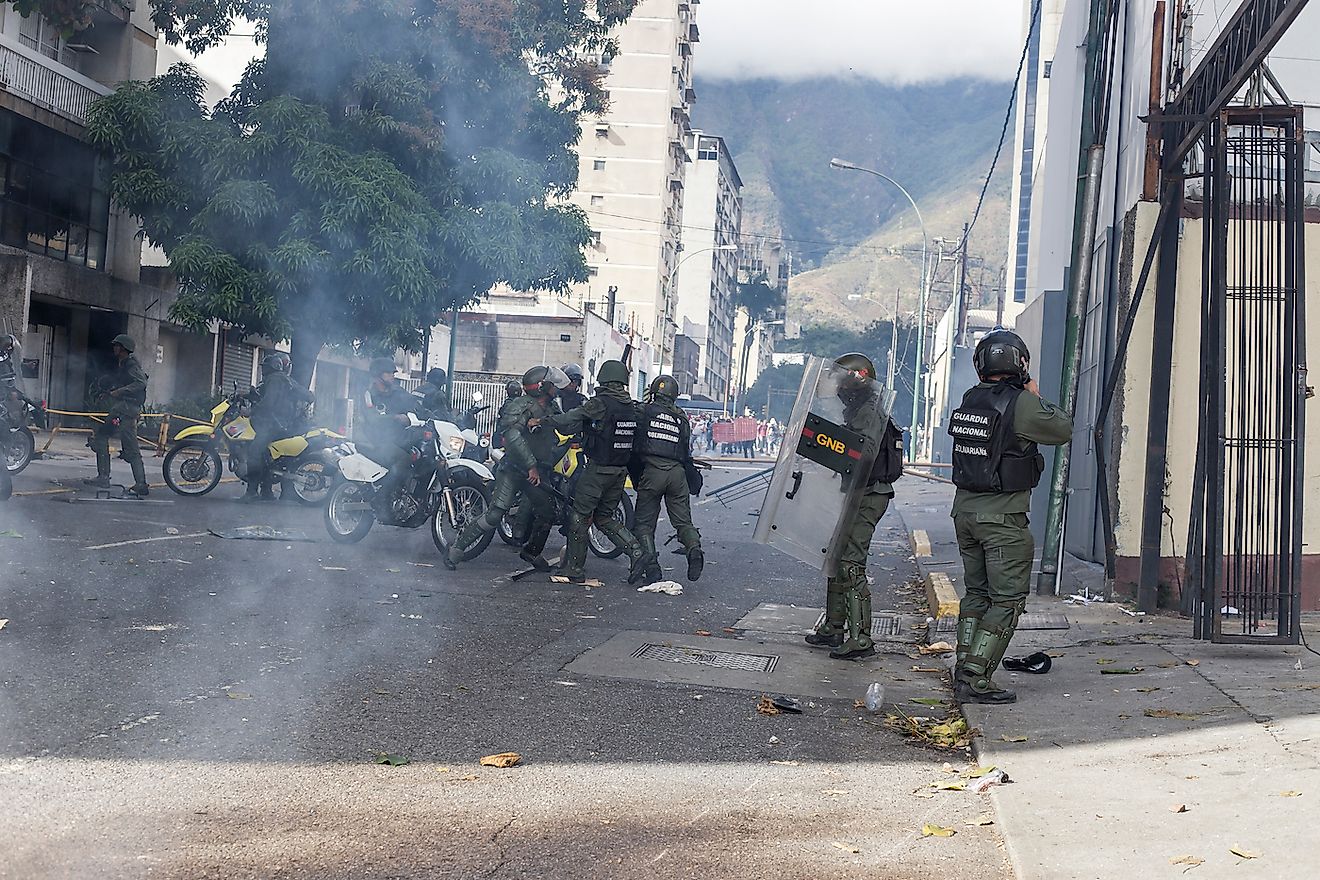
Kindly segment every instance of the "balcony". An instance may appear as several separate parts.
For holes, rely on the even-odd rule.
[[[136,0],[95,0],[95,8],[92,15],[93,25],[111,23],[127,24],[136,6]]]
[[[0,88],[80,125],[85,125],[89,106],[96,98],[110,94],[112,90],[22,45],[0,36]]]

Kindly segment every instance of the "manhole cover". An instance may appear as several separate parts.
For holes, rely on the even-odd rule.
[[[1070,629],[1070,624],[1065,615],[1060,613],[1028,613],[1019,618],[1017,630],[1055,630]],[[956,633],[957,616],[947,615],[941,617],[937,620],[936,633]]]
[[[778,656],[752,654],[735,652],[713,651],[646,643],[633,652],[632,656],[639,659],[707,666],[723,669],[756,672],[772,672],[775,668],[778,660]]]
[[[872,637],[890,637],[900,635],[900,622],[897,614],[879,614],[872,617]],[[815,623],[814,629],[818,629],[825,621],[825,615],[823,611]]]

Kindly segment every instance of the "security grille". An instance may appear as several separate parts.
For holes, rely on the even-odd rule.
[[[779,660],[778,656],[733,652],[702,650],[649,643],[645,643],[632,653],[634,658],[653,661],[679,663],[731,670],[766,673],[773,672]]]

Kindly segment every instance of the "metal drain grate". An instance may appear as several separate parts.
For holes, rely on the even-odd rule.
[[[646,643],[633,652],[632,656],[637,659],[688,664],[731,670],[768,673],[775,670],[779,657],[771,655],[763,655],[733,652],[701,650],[650,643]]]
[[[900,634],[900,621],[897,614],[878,614],[872,616],[872,637],[892,637]],[[825,621],[825,613],[821,612],[813,629],[818,629]]]
[[[1017,625],[1017,630],[1065,630],[1070,628],[1070,623],[1065,614],[1049,612],[1050,613],[1029,613],[1022,615]],[[937,621],[936,633],[956,633],[957,617],[950,615],[940,617]]]

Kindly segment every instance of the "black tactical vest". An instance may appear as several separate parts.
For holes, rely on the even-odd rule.
[[[1038,483],[1044,468],[1044,460],[1035,442],[1021,439],[1015,431],[1015,411],[1017,399],[1023,392],[1022,388],[1003,383],[987,387],[974,387],[965,393],[961,406],[951,414],[948,432],[953,439],[953,482],[959,488],[974,492],[1009,493],[1032,490]]]
[[[642,454],[677,461],[686,461],[689,451],[684,419],[667,408],[652,402],[642,408],[641,426],[639,432],[638,448]]]
[[[592,422],[587,438],[587,453],[591,460],[599,465],[620,467],[627,465],[632,456],[638,421],[638,413],[635,404],[618,400],[610,396],[599,395],[606,407],[604,418]]]

